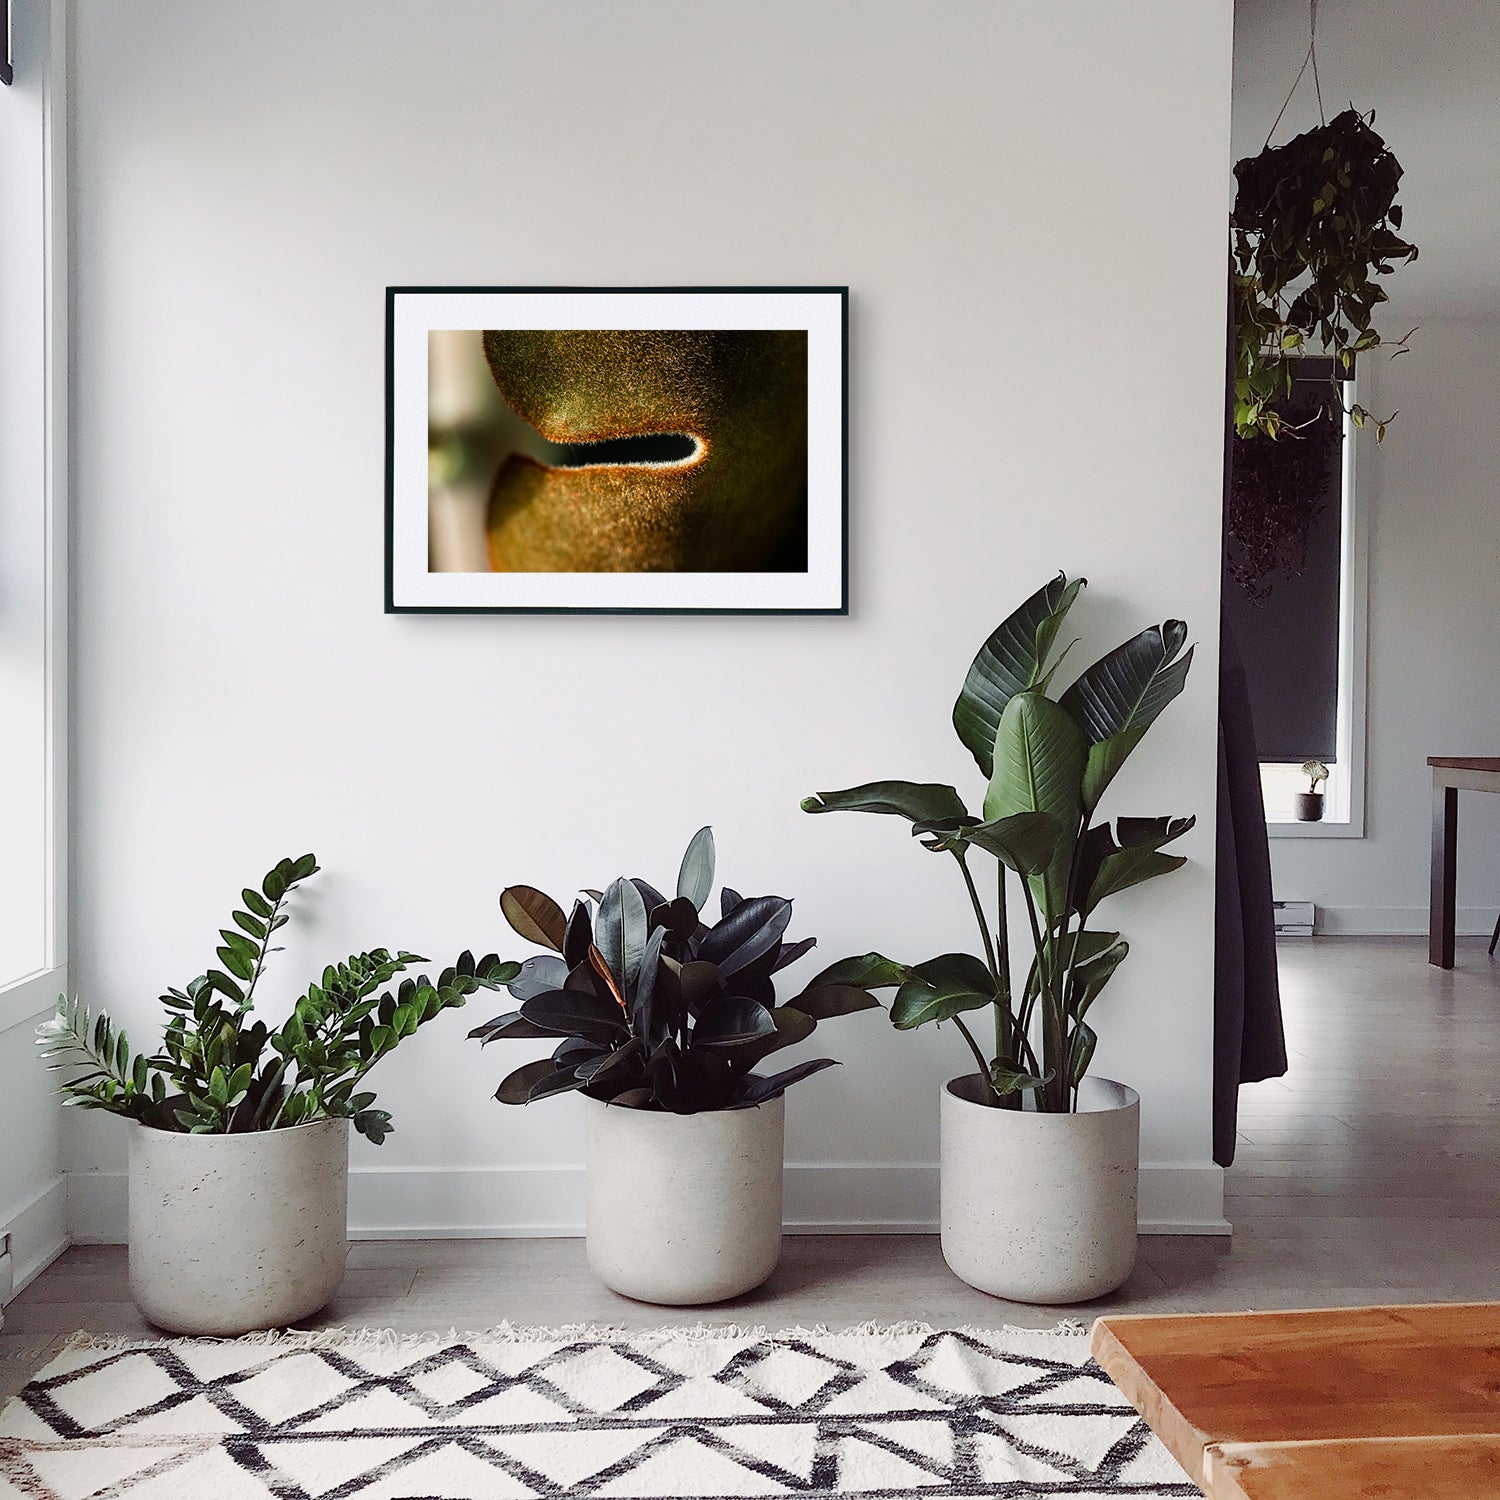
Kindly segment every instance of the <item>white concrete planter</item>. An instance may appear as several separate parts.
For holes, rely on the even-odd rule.
[[[1136,1258],[1139,1157],[1139,1095],[1126,1086],[1101,1078],[1084,1078],[1075,1114],[1052,1114],[998,1109],[979,1103],[983,1081],[975,1074],[949,1081],[941,1098],[941,1245],[947,1265],[971,1286],[1001,1298],[1028,1303],[1064,1304],[1088,1300],[1113,1291],[1129,1277]]]
[[[750,1108],[683,1115],[610,1106],[588,1098],[587,1253],[592,1270],[614,1291],[640,1301],[670,1305],[712,1304],[748,1292],[769,1277],[779,1258],[782,1230],[784,1098]]]
[[[228,1336],[295,1323],[324,1307],[339,1288],[346,1260],[349,1121],[329,1118],[289,1129],[230,1135],[190,1135],[130,1125],[129,1272],[132,1297],[153,1324],[174,1333]]]

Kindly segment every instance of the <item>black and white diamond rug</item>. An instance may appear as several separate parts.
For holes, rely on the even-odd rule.
[[[80,1339],[45,1368],[0,1416],[0,1495],[40,1500],[506,1500],[510,1497],[613,1497],[617,1500],[704,1500],[726,1496],[896,1497],[1188,1497],[1199,1493],[1090,1357],[1080,1330],[943,1330],[905,1325],[845,1330],[666,1329],[629,1335],[596,1329],[496,1329],[484,1334],[413,1337],[370,1331],[280,1335],[224,1342],[193,1340],[112,1344]]]

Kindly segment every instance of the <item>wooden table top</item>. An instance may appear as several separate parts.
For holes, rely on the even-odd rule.
[[[1500,757],[1439,757],[1428,757],[1427,762],[1430,767],[1487,772],[1500,772]]]
[[[1245,1488],[1246,1482],[1271,1486],[1292,1460],[1287,1454],[1269,1455],[1263,1475],[1238,1462],[1233,1471],[1240,1489],[1210,1489],[1206,1450],[1214,1446],[1243,1445],[1334,1444],[1370,1439],[1460,1439],[1500,1437],[1500,1303],[1189,1316],[1127,1316],[1099,1319],[1093,1332],[1093,1355],[1199,1486],[1209,1495],[1279,1497],[1284,1491]],[[1330,1449],[1296,1461],[1348,1462]],[[1430,1487],[1384,1491],[1388,1496],[1441,1494]],[[1334,1489],[1314,1488],[1295,1492],[1333,1500]],[[1494,1455],[1486,1451],[1475,1462],[1494,1463]]]
[[[1207,1449],[1207,1493],[1216,1500],[1368,1500],[1372,1497],[1421,1497],[1425,1500],[1491,1500],[1500,1495],[1500,1435],[1462,1438],[1418,1437],[1284,1443],[1215,1445]]]

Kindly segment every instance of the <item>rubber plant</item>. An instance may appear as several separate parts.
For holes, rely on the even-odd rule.
[[[984,953],[951,952],[913,964],[874,951],[835,963],[809,985],[894,990],[889,1016],[898,1030],[951,1020],[967,1042],[995,1107],[1019,1108],[1028,1092],[1042,1112],[1069,1112],[1096,1048],[1089,1011],[1129,950],[1124,936],[1096,922],[1099,907],[1118,892],[1181,867],[1185,858],[1161,850],[1193,827],[1193,817],[1095,819],[1102,797],[1159,713],[1182,691],[1193,654],[1183,622],[1173,619],[1143,631],[1090,666],[1058,697],[1049,695],[1063,654],[1054,650],[1067,615],[1086,581],[1059,574],[995,629],[974,659],[953,709],[953,726],[987,782],[980,815],[973,814],[953,785],[887,780],[814,795],[801,802],[806,812],[856,811],[902,817],[925,848],[954,858],[975,919]],[[998,862],[995,903],[988,912],[969,860],[979,854]],[[993,1016],[993,1051],[987,1055],[963,1017],[987,1009]],[[1019,890],[1027,930],[1018,944],[1011,916],[1011,878]],[[1031,955],[1020,969],[1027,938]]]
[[[295,888],[319,870],[314,854],[279,861],[257,888],[246,888],[216,951],[222,965],[159,997],[170,1015],[159,1054],[136,1053],[106,1012],[93,1013],[76,999],[60,997],[54,1015],[38,1028],[37,1043],[49,1066],[67,1073],[60,1086],[64,1104],[110,1112],[162,1131],[221,1134],[281,1129],[328,1117],[347,1117],[362,1135],[379,1145],[393,1128],[388,1112],[374,1108],[375,1094],[360,1087],[372,1067],[421,1026],[481,988],[495,988],[516,970],[492,955],[477,962],[467,951],[434,982],[424,974],[387,988],[396,976],[426,960],[411,952],[373,949],[326,968],[295,1002],[285,1021],[274,1031],[253,1013],[275,933],[289,921],[288,901]]]
[[[719,919],[709,926],[702,914],[715,880],[713,831],[705,826],[692,838],[681,862],[675,896],[670,899],[642,879],[617,879],[605,891],[585,891],[566,916],[558,903],[531,886],[511,886],[500,897],[501,910],[517,934],[549,951],[507,967],[509,993],[520,1005],[469,1033],[483,1045],[502,1039],[562,1038],[550,1056],[527,1063],[507,1075],[494,1096],[502,1103],[521,1104],[575,1090],[622,1107],[686,1114],[748,1107],[779,1096],[793,1083],[836,1064],[828,1057],[806,1060],[767,1076],[752,1071],[766,1056],[810,1037],[818,1020],[879,1006],[866,990],[822,980],[781,1005],[775,1001],[775,975],[813,948],[815,938],[785,941],[793,904],[780,896],[743,897],[728,886],[721,891]]]

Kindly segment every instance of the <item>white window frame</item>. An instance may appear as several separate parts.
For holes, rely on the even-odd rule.
[[[16,86],[37,77],[40,54],[42,152],[37,165],[42,177],[42,222],[36,226],[44,307],[44,332],[41,349],[0,347],[0,357],[26,361],[17,378],[39,382],[43,400],[44,577],[43,702],[45,755],[41,791],[45,812],[43,965],[0,986],[0,1032],[27,1021],[52,1007],[59,992],[67,988],[68,926],[68,568],[67,305],[66,52],[65,5],[59,0],[36,0],[35,4],[11,7],[15,36]]]
[[[1335,765],[1325,786],[1324,818],[1317,822],[1297,822],[1289,799],[1292,791],[1307,789],[1299,767],[1263,764],[1261,774],[1269,838],[1365,838],[1367,651],[1369,586],[1368,567],[1368,498],[1362,488],[1361,472],[1368,476],[1371,466],[1360,455],[1374,439],[1371,428],[1358,429],[1347,415],[1344,419],[1343,466],[1341,484],[1341,572]],[[1350,406],[1361,399],[1359,374],[1345,385],[1345,400]]]

